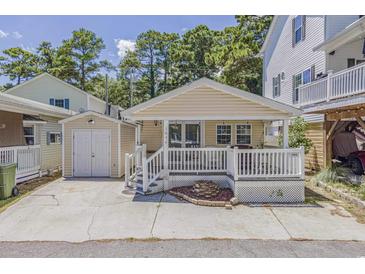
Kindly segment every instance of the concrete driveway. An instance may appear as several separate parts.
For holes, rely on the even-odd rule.
[[[162,194],[150,196],[141,196],[128,192],[122,192],[122,181],[105,179],[89,180],[66,180],[52,183],[34,192],[0,214],[0,241],[59,241],[80,242],[88,240],[117,239],[135,238],[144,239],[153,237],[164,239],[199,239],[203,238],[256,239],[269,239],[278,240],[297,239],[320,240],[354,240],[365,241],[365,225],[359,223],[348,213],[344,209],[337,207],[329,202],[322,202],[317,206],[308,205],[267,207],[239,205],[232,210],[221,208],[202,207],[179,201],[170,195]]]

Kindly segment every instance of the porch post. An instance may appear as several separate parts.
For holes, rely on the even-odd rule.
[[[289,148],[289,128],[288,121],[289,123],[288,119],[284,119],[283,122],[283,148],[286,149],[284,148]]]
[[[136,145],[141,145],[141,126],[142,125],[138,124],[136,130]]]
[[[167,180],[169,175],[168,164],[168,151],[169,127],[169,121],[167,120],[163,120],[163,164],[164,174],[165,180]]]

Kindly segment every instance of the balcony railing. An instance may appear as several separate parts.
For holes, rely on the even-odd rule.
[[[354,95],[362,93],[365,93],[365,63],[334,73],[329,73],[327,77],[299,87],[299,105],[303,106],[316,103],[328,101],[335,99]]]

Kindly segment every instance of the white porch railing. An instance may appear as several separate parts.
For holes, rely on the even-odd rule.
[[[302,106],[315,103],[327,101],[334,99],[359,94],[365,92],[365,63],[359,65],[334,73],[330,73],[327,77],[299,87],[299,105]]]
[[[252,149],[250,150],[237,150],[235,155],[237,163],[236,177],[241,178],[252,178],[273,177],[277,178],[290,177],[298,177],[302,178],[304,175],[304,149]]]
[[[16,176],[17,182],[21,181],[20,178],[30,174],[39,172],[40,168],[40,145],[33,145],[31,146],[24,146],[4,147],[0,147],[0,164],[13,163],[17,163]]]
[[[143,185],[145,186],[147,183],[150,184],[157,180],[162,173],[163,171],[163,149],[161,146],[161,148],[150,156],[144,161],[143,176]]]
[[[142,166],[142,151],[143,147],[138,145],[135,151],[135,152],[130,154],[128,153],[125,154],[125,185],[129,187],[136,180],[137,168]]]
[[[168,160],[169,165],[168,170],[172,172],[226,172],[227,168],[227,148],[168,148],[169,162]]]
[[[270,178],[304,178],[304,148],[282,149],[241,149],[228,147],[226,148],[167,148],[168,160],[166,173],[225,173],[233,177],[235,181],[255,178],[259,179]],[[138,173],[138,167],[132,168],[131,161],[141,152],[141,174],[143,186],[143,191],[146,192],[150,184],[160,177],[164,171],[164,151],[162,148],[157,151],[148,158],[146,156],[145,145],[136,153],[126,155],[126,182],[128,182],[133,175]]]

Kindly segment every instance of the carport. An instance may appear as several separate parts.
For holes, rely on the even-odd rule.
[[[325,162],[326,166],[330,166],[333,158],[335,154],[334,151],[333,141],[339,134],[344,132],[349,126],[357,127],[358,131],[362,132],[365,137],[365,122],[362,120],[365,115],[365,96],[357,96],[347,97],[331,102],[332,101],[326,102],[310,107],[304,109],[304,114],[324,114],[324,129],[325,127],[324,150]],[[360,143],[358,135],[355,133],[358,145]]]

